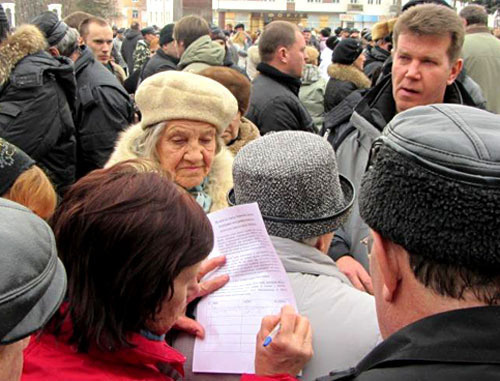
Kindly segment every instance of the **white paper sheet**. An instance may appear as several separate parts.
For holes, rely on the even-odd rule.
[[[214,249],[210,256],[226,255],[227,261],[225,265],[207,276],[213,277],[222,274],[229,274],[230,280],[223,288],[202,299],[197,308],[197,320],[205,327],[206,335],[204,340],[196,339],[193,358],[193,372],[230,373],[254,373],[254,365],[256,335],[260,328],[262,317],[272,314],[279,314],[281,307],[286,304],[296,305],[292,289],[282,264],[269,238],[257,204],[253,203],[233,207],[208,215],[213,227],[215,238]]]

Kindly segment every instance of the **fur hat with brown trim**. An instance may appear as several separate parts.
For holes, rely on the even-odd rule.
[[[188,72],[168,71],[159,73],[147,78],[139,87],[135,96],[135,100],[142,114],[141,124],[143,129],[163,121],[184,119],[209,123],[217,129],[217,134],[221,135],[233,119],[238,110],[237,101],[228,89],[219,83],[209,78]]]
[[[372,36],[372,40],[375,41],[379,40],[385,37],[390,34],[388,23],[387,21],[383,21],[376,23],[373,27],[371,32]]]

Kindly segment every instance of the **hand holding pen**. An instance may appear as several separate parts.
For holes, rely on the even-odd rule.
[[[279,316],[268,316],[263,318],[260,330],[257,337],[257,342],[255,362],[255,366],[256,374],[260,375],[287,374],[294,376],[299,373],[305,364],[309,361],[313,354],[312,345],[312,333],[310,324],[307,318],[297,314],[292,306],[288,305],[283,307]]]

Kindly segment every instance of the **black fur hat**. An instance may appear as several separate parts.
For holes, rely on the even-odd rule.
[[[402,246],[411,254],[417,254],[438,263],[459,265],[472,270],[500,270],[500,129],[500,116],[478,109],[464,106],[443,104],[413,108],[396,116],[384,130],[383,136],[374,143],[369,168],[363,178],[359,199],[360,215],[369,226],[389,240]]]

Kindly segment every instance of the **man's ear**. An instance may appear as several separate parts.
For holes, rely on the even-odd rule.
[[[458,58],[451,68],[450,74],[447,80],[447,85],[451,85],[453,83],[460,73],[463,67],[463,60],[462,58]]]
[[[285,46],[279,46],[276,53],[279,62],[286,64],[288,61],[288,52]]]
[[[396,294],[401,276],[399,265],[396,256],[398,254],[395,250],[395,245],[389,241],[385,239],[377,232],[372,230],[373,244],[371,255],[375,255],[378,268],[383,285],[382,295],[385,301],[392,302]]]
[[[51,56],[56,57],[60,56],[60,53],[56,47],[53,46],[48,48],[48,51]]]

